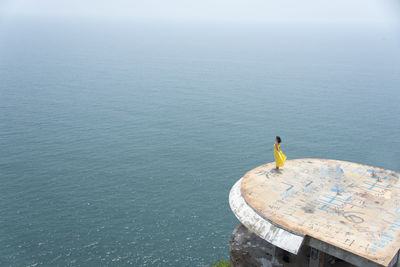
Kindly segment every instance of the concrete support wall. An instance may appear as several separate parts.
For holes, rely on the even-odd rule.
[[[400,267],[400,253],[398,253],[397,259],[397,263],[393,266]]]
[[[262,266],[271,267],[352,267],[356,266],[320,251],[307,245],[303,245],[300,249],[297,255],[293,254],[273,245],[250,231],[244,226],[244,225],[239,224],[233,232],[230,241],[231,266],[236,267],[258,267]],[[312,256],[312,250],[314,250],[314,256]]]
[[[381,267],[383,266],[378,264],[374,262],[373,262],[344,250],[321,241],[313,238],[307,237],[305,241],[305,244],[312,248],[325,253],[352,264],[356,266],[369,267]]]
[[[309,263],[309,267],[323,267],[324,263],[324,253],[314,248],[311,248],[310,253]]]

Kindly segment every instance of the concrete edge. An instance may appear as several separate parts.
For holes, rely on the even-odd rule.
[[[231,209],[240,222],[247,228],[263,239],[278,247],[294,254],[297,254],[304,240],[304,236],[300,234],[296,234],[279,227],[268,220],[262,217],[251,207],[247,204],[241,193],[241,183],[242,179],[239,179],[232,188],[229,195],[229,202]]]

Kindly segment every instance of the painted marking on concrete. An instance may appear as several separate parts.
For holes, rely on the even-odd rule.
[[[265,164],[247,173],[242,179],[241,188],[242,197],[247,203],[246,207],[254,209],[256,213],[261,215],[264,220],[289,232],[291,231],[303,235],[307,235],[379,264],[387,266],[396,255],[400,247],[400,174],[389,170],[343,161],[315,159],[287,160],[285,167],[278,172],[274,171],[274,163]],[[268,180],[263,176],[255,175],[256,172],[260,173],[264,172],[268,173]],[[251,227],[251,222],[247,221],[246,227]],[[236,215],[241,221],[244,217]],[[240,208],[233,213],[239,213]]]

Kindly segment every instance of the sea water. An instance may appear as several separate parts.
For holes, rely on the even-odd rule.
[[[231,186],[247,171],[261,164],[273,161],[273,145],[276,134],[282,137],[282,149],[289,159],[310,157],[346,160],[400,171],[400,60],[398,31],[372,25],[310,25],[179,23],[123,21],[2,20],[0,22],[0,266],[204,266],[229,257],[229,237],[238,221],[229,209],[228,196]]]

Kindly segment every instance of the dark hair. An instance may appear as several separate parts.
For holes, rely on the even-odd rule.
[[[277,142],[280,143],[281,143],[281,138],[278,136],[276,136]]]

